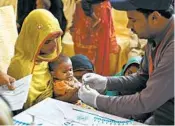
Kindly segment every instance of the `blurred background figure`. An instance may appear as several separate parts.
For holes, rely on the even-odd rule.
[[[139,69],[142,58],[141,56],[134,56],[136,57],[131,57],[123,67],[123,69],[118,73],[114,75],[116,76],[126,76],[137,72],[138,68]]]
[[[36,0],[36,8],[41,8],[49,10],[58,20],[61,28],[63,32],[63,33],[62,37],[64,34],[66,29],[67,21],[64,14],[63,9],[63,4],[62,0]]]
[[[131,57],[123,67],[121,71],[114,75],[115,76],[126,76],[137,72],[138,68],[139,69],[142,58],[141,56],[134,56],[136,57]],[[133,94],[136,92],[131,92],[125,91],[121,92],[115,91],[106,90],[105,94],[109,96],[125,95]]]
[[[77,55],[71,57],[71,60],[72,62],[74,75],[79,82],[82,82],[82,76],[87,73],[93,73],[94,71],[94,67],[90,60],[88,59],[89,58],[81,54],[77,54]]]
[[[76,5],[76,9],[74,15],[73,21],[73,25],[71,29],[71,32],[74,44],[74,48],[75,54],[82,54],[88,57],[92,63],[93,63],[95,68],[95,72],[102,75],[110,75],[110,62],[111,62],[110,58],[110,54],[115,54],[119,53],[120,49],[120,48],[117,43],[113,24],[110,1],[106,0],[94,0],[94,4],[92,6],[93,10],[97,17],[101,20],[97,26],[93,28],[94,23],[90,17],[85,14],[82,8],[82,1],[78,2]]]
[[[64,15],[63,10],[63,5],[62,0],[18,0],[18,9],[17,14],[18,12],[17,21],[19,27],[18,28],[18,32],[20,32],[23,22],[27,15],[33,10],[37,8],[41,8],[49,10],[57,19],[59,22],[60,26],[63,31],[63,33],[64,33],[66,29],[67,21]]]

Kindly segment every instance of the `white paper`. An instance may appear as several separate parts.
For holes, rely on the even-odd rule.
[[[4,86],[6,85],[0,87],[0,91],[1,95],[3,95],[9,103],[11,106],[13,111],[16,110],[22,109],[25,102],[26,102],[29,90],[29,87],[32,79],[32,75],[29,75],[21,79],[14,82],[13,85],[15,86],[15,90],[8,90],[7,86]]]
[[[62,110],[59,110],[59,107],[57,101],[53,100],[54,101],[50,100],[46,100],[44,101],[43,101],[37,104],[31,108],[28,109],[27,112],[28,113],[44,120],[54,125],[58,125],[58,126],[63,124],[64,122],[64,114]]]
[[[20,122],[30,123],[32,119],[31,120],[31,115],[35,117],[35,121],[33,121],[37,124],[41,124],[44,126],[90,126],[107,126],[126,125],[144,125],[140,123],[139,123],[119,117],[111,115],[101,112],[94,110],[85,109],[78,106],[57,100],[49,98],[46,99],[35,105],[23,112],[12,118]]]
[[[26,113],[33,115],[37,118],[43,119],[44,120],[52,124],[53,125],[61,126],[62,125],[82,126],[93,126],[91,125],[100,126],[109,126],[118,125],[122,124],[122,125],[126,124],[130,124],[131,126],[132,122],[131,121],[124,119],[118,117],[118,120],[113,119],[109,117],[109,118],[104,115],[98,113],[97,111],[93,110],[83,109],[80,107],[63,102],[49,98],[47,99],[27,110]]]

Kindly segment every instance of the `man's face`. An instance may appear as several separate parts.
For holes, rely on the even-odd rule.
[[[148,19],[143,15],[144,14],[138,11],[134,10],[135,11],[127,11],[127,15],[129,20],[128,23],[127,27],[134,33],[137,34],[140,39],[146,39],[150,38],[150,33],[151,35],[150,30],[150,28]]]

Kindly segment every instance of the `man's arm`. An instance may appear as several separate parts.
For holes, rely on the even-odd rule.
[[[114,77],[108,77],[107,88],[109,90],[126,91],[140,91],[144,88],[146,87],[146,83],[148,79],[149,75],[148,77],[148,62],[146,57],[146,53],[141,63],[140,68],[138,71],[138,72],[128,76]]]
[[[145,113],[150,112],[155,110],[164,104],[170,99],[174,97],[174,57],[174,46],[172,43],[166,50],[162,56],[161,60],[160,60],[158,65],[150,76],[149,80],[147,82],[147,87],[140,92],[133,95],[130,95],[118,97],[111,97],[99,95],[96,100],[97,104],[97,108],[100,110],[110,113],[120,116],[128,115],[133,114]]]

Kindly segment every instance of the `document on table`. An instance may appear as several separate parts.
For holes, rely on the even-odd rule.
[[[113,118],[108,115],[104,113],[102,114],[95,110],[84,109],[78,106],[60,101],[54,99],[48,98],[26,110],[23,115],[15,117],[16,120],[29,123],[31,118],[29,115],[35,116],[37,122],[35,123],[40,123],[44,125],[45,121],[46,122],[51,125],[58,126],[103,126],[107,126],[126,125],[132,125],[134,124],[134,120],[128,120],[120,117],[114,118],[113,116]],[[29,116],[28,120],[27,117],[27,116]],[[39,122],[38,120],[39,118]]]
[[[0,86],[0,90],[1,96],[2,94],[9,103],[12,108],[13,111],[16,110],[22,109],[25,102],[26,102],[29,90],[29,87],[32,79],[32,75],[29,75],[25,77],[18,80],[13,83],[15,87],[15,90],[8,90],[7,86],[3,85],[5,86]]]

